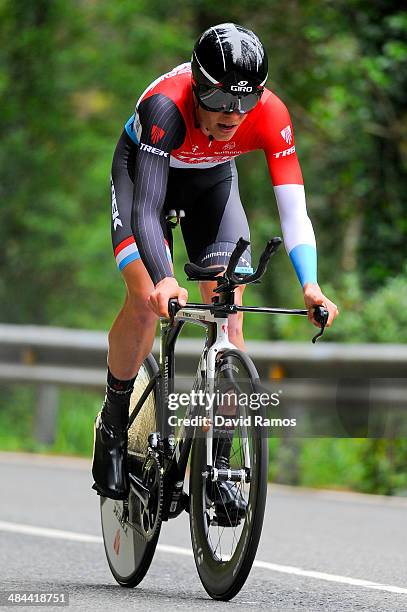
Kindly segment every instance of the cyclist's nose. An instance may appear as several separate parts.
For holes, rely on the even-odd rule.
[[[225,111],[223,114],[228,117],[232,117],[235,120],[240,120],[244,115],[239,112],[240,111],[235,110],[234,111],[228,112]]]

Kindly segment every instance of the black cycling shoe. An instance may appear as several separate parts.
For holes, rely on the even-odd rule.
[[[206,489],[207,495],[215,507],[215,512],[214,523],[223,526],[237,526],[245,516],[247,508],[247,503],[243,497],[241,489],[238,483],[234,483],[222,481],[212,481],[208,480]],[[228,458],[218,456],[215,463],[216,469],[230,469],[230,463]]]
[[[102,496],[117,500],[126,499],[129,494],[129,479],[127,465],[127,445],[128,439],[127,428],[124,430],[117,429],[105,423],[102,419],[101,412],[96,416],[94,431],[94,450],[92,472],[95,482],[92,488],[96,490]]]

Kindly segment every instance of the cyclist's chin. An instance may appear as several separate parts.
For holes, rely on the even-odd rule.
[[[232,139],[235,134],[237,130],[238,126],[237,126],[232,130],[227,130],[229,131],[224,130],[221,128],[217,128],[214,134],[214,136],[216,140],[226,142]]]

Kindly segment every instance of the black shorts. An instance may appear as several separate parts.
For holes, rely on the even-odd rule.
[[[226,265],[240,236],[250,241],[248,222],[239,195],[237,170],[234,160],[208,169],[186,169],[170,168],[165,202],[161,219],[161,225],[167,248],[167,257],[171,259],[172,240],[170,231],[165,221],[165,215],[170,209],[185,210],[185,215],[180,224],[189,260],[201,266]],[[117,264],[121,270],[132,261],[141,258],[131,228],[131,213],[133,197],[135,162],[138,148],[124,131],[116,147],[113,160],[111,184],[112,196],[112,242]],[[250,247],[242,256],[239,262],[239,271],[251,273]]]

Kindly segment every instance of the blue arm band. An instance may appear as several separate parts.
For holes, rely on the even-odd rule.
[[[305,244],[299,244],[290,251],[289,255],[301,285],[304,286],[307,282],[317,284],[317,255],[316,248],[313,246]]]
[[[135,144],[139,144],[139,142],[135,133],[134,134],[133,125],[135,117],[135,116],[134,112],[133,114],[126,123],[124,127],[128,135]]]

